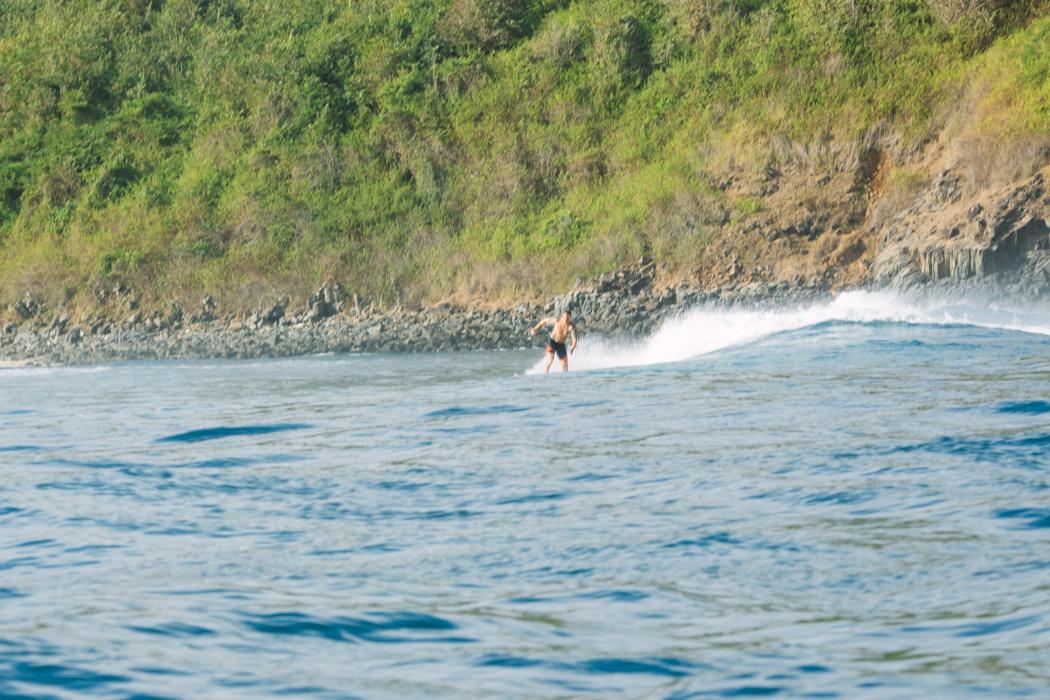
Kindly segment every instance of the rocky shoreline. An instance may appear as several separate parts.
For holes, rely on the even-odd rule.
[[[334,282],[322,286],[303,309],[292,310],[286,297],[263,309],[244,315],[220,317],[209,297],[191,315],[176,306],[168,314],[144,316],[133,311],[121,322],[91,318],[75,321],[60,313],[49,320],[30,297],[19,302],[30,315],[21,323],[8,322],[0,330],[0,360],[41,365],[78,365],[130,360],[281,357],[336,352],[426,352],[511,349],[543,346],[544,336],[529,337],[527,330],[539,319],[565,308],[571,309],[582,334],[599,334],[606,337],[638,337],[654,331],[666,318],[691,308],[742,305],[784,306],[800,304],[831,296],[826,284],[754,283],[732,287],[703,289],[687,286],[657,287],[655,265],[644,261],[636,266],[612,272],[586,285],[542,303],[525,303],[510,308],[474,309],[445,305],[414,309],[379,310],[361,304]]]
[[[793,308],[832,298],[843,289],[833,291],[826,282],[760,283],[704,289],[687,285],[660,287],[655,284],[655,266],[648,262],[616,271],[543,303],[523,303],[512,308],[470,309],[447,304],[417,309],[378,310],[351,297],[336,283],[327,284],[311,297],[306,307],[292,311],[287,297],[251,314],[218,317],[213,301],[207,297],[192,315],[175,306],[168,315],[132,313],[121,322],[85,319],[75,323],[61,313],[48,320],[40,310],[21,324],[9,322],[0,327],[0,367],[98,364],[134,360],[283,357],[329,353],[426,352],[542,348],[545,336],[530,337],[526,331],[539,319],[569,307],[583,335],[596,334],[608,338],[642,337],[652,332],[666,319],[694,308]],[[1047,302],[1046,287],[1023,279],[991,278],[947,283],[930,280],[909,289],[936,295],[967,293],[1027,303]]]

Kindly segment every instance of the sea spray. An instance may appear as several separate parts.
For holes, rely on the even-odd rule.
[[[929,295],[920,296],[888,291],[857,291],[844,292],[831,300],[796,308],[765,309],[749,308],[698,308],[685,311],[670,318],[648,337],[631,342],[583,335],[578,350],[570,359],[570,370],[587,370],[648,365],[686,360],[730,347],[749,343],[780,333],[798,330],[826,323],[894,323],[924,325],[962,325],[1050,335],[1050,309],[1014,309],[1001,302],[992,303],[973,299],[951,299]],[[525,374],[542,373],[546,361],[541,358]]]

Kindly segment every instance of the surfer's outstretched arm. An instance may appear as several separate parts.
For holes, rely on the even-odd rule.
[[[529,330],[530,336],[535,334],[539,329],[545,326],[554,324],[556,320],[548,317],[541,320],[534,326]]]

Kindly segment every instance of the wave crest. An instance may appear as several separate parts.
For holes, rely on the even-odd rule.
[[[928,298],[911,298],[895,292],[850,291],[831,300],[798,308],[772,310],[699,308],[683,312],[667,320],[651,336],[632,343],[617,343],[598,337],[586,338],[570,360],[570,369],[585,370],[649,365],[686,360],[730,347],[749,343],[783,332],[798,330],[830,322],[874,323],[883,322],[922,325],[964,325],[1050,335],[1050,311],[1043,309],[1011,309],[998,304]],[[542,359],[525,372],[531,374],[542,373],[544,363]]]

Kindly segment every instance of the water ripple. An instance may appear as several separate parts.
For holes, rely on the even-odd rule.
[[[171,442],[192,443],[240,436],[269,434],[279,432],[305,429],[313,427],[309,424],[299,423],[283,423],[281,424],[233,426],[218,427],[198,429],[174,434],[159,438],[155,441],[159,443]]]
[[[602,675],[641,674],[675,678],[681,678],[692,674],[695,670],[704,667],[685,660],[674,658],[596,658],[575,662],[559,661],[505,654],[489,654],[477,660],[474,665],[481,667],[496,667],[521,669],[538,667],[584,675]]]
[[[336,641],[363,641],[379,643],[417,643],[421,642],[468,643],[477,640],[465,636],[444,634],[455,630],[459,627],[451,621],[428,614],[409,612],[378,612],[366,617],[321,617],[298,612],[281,612],[268,614],[243,614],[243,623],[255,631],[269,635],[318,637]]]
[[[450,418],[454,417],[520,413],[533,410],[533,407],[500,404],[488,406],[453,406],[432,411],[424,414],[423,418]]]
[[[1009,519],[1020,519],[1025,521],[1023,525],[1026,528],[1039,529],[1046,528],[1050,528],[1050,508],[1017,508],[1000,510],[995,512],[996,518]]]
[[[0,453],[31,452],[36,452],[41,451],[45,448],[37,445],[17,445],[0,446]]]
[[[7,681],[39,686],[45,686],[78,691],[92,691],[104,687],[128,682],[130,678],[123,675],[100,673],[91,670],[68,665],[27,662],[15,662],[7,667],[5,674]]]
[[[1002,402],[997,405],[995,409],[997,413],[1006,413],[1036,415],[1042,415],[1050,412],[1050,402],[1042,400],[1033,400],[1029,401],[1012,401]]]
[[[213,630],[203,627],[175,621],[167,623],[153,626],[139,626],[133,625],[126,627],[132,631],[147,634],[178,638],[185,637],[193,637],[212,636],[216,633]]]

